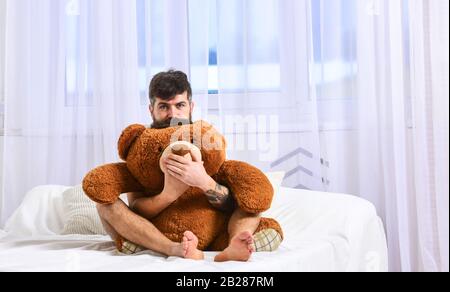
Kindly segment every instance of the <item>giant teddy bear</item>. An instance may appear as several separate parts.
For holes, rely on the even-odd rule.
[[[164,186],[164,173],[161,168],[160,160],[162,153],[168,150],[178,155],[185,155],[182,149],[172,149],[173,142],[184,141],[197,147],[200,151],[206,172],[218,183],[229,188],[234,198],[235,206],[239,206],[242,210],[252,214],[264,212],[270,208],[274,191],[272,185],[264,174],[256,168],[244,162],[226,160],[225,153],[226,140],[214,127],[203,121],[187,125],[183,125],[162,129],[155,129],[147,128],[141,125],[133,125],[124,130],[118,141],[119,156],[126,162],[105,165],[97,168],[88,173],[83,181],[83,188],[86,194],[94,201],[101,204],[110,204],[118,200],[121,194],[131,192],[141,192],[149,196],[154,196],[160,194]],[[232,212],[221,211],[213,207],[209,202],[205,194],[199,189],[191,187],[179,198],[151,221],[163,234],[173,241],[180,242],[185,231],[190,230],[199,238],[199,250],[220,251],[227,247],[229,239],[227,228],[228,222]],[[255,233],[268,229],[274,229],[282,236],[282,229],[274,219],[262,218],[260,224]]]

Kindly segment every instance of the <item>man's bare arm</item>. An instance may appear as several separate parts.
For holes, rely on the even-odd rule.
[[[132,211],[140,215],[149,220],[154,218],[177,199],[176,197],[167,195],[163,193],[153,197],[148,197],[137,195],[136,193],[128,194],[129,200],[129,206]]]
[[[147,197],[144,193],[140,192],[129,192],[131,193],[127,193],[128,203],[131,209],[131,207],[137,199],[145,198]]]
[[[179,197],[170,195],[163,193],[153,197],[146,197],[140,194],[132,193],[128,195],[130,208],[133,211],[149,220],[153,219],[166,208],[172,204]],[[211,184],[211,188],[204,192],[212,206],[220,210],[225,211],[230,210],[233,206],[233,201],[232,196],[228,188],[215,182]],[[215,188],[212,188],[213,184]]]
[[[220,210],[226,211],[231,209],[233,205],[233,201],[232,196],[228,188],[219,184],[216,182],[214,182],[214,188],[211,188],[205,192],[209,202],[216,208]]]
[[[189,186],[176,179],[170,175],[165,175],[164,188],[161,194],[152,197],[148,197],[143,194],[139,193],[132,193],[128,194],[129,200],[129,205],[131,210],[141,216],[149,220],[154,218],[161,213],[164,209],[168,207],[182,195],[185,193]]]

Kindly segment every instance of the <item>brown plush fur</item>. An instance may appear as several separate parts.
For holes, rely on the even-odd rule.
[[[108,204],[116,202],[121,194],[131,192],[142,192],[149,196],[154,196],[160,194],[164,185],[164,175],[159,166],[160,154],[174,141],[187,141],[194,144],[200,149],[206,172],[219,183],[229,188],[238,206],[243,210],[250,213],[260,213],[269,209],[273,198],[273,188],[265,175],[258,169],[244,162],[232,161],[226,161],[225,156],[226,143],[224,137],[210,125],[202,120],[193,124],[163,129],[147,129],[141,125],[133,125],[124,130],[118,142],[119,155],[126,163],[109,164],[97,168],[88,173],[83,181],[83,188],[86,194],[94,201],[101,204]],[[219,251],[224,249],[228,243],[227,224],[232,213],[222,212],[212,207],[204,193],[199,189],[191,187],[178,199],[151,221],[163,234],[173,241],[180,242],[185,231],[190,230],[199,237],[199,249]],[[273,219],[262,218],[258,231],[268,228],[272,228],[283,234],[280,225]]]

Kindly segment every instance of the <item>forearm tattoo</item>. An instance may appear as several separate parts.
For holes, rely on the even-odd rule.
[[[216,183],[215,189],[209,190],[206,193],[209,202],[216,208],[222,210],[227,210],[232,207],[233,203],[232,197],[228,188]]]

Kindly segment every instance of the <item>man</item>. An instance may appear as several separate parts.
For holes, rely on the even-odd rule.
[[[135,250],[139,246],[171,256],[176,256],[198,260],[203,259],[203,252],[197,249],[198,239],[191,231],[185,231],[182,243],[173,242],[163,235],[148,219],[155,217],[163,210],[176,200],[190,187],[197,187],[203,190],[209,201],[213,206],[219,209],[226,209],[232,199],[230,192],[227,188],[216,183],[206,172],[202,162],[196,158],[190,159],[170,154],[164,162],[166,167],[164,191],[159,195],[149,198],[139,193],[128,193],[129,207],[120,200],[110,205],[97,205],[99,214],[106,230],[114,240],[120,235],[129,240],[123,248]],[[186,75],[182,72],[172,70],[157,74],[152,80],[150,86],[150,104],[149,108],[153,121],[152,128],[165,128],[171,126],[172,120],[192,122],[192,113],[196,104],[192,101],[192,91]],[[215,261],[247,261],[255,250],[253,235],[260,223],[260,215],[249,214],[237,208],[230,219],[228,229],[231,239],[228,247],[222,252],[216,256]]]

